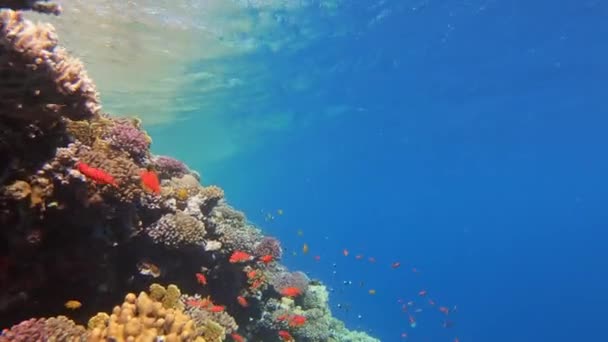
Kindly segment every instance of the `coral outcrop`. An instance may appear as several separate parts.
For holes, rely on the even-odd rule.
[[[341,341],[377,341],[364,334],[354,335],[332,316],[328,304],[328,293],[322,284],[310,281],[304,273],[290,271],[280,263],[282,248],[277,238],[267,237],[240,212],[229,205],[221,188],[210,184],[202,184],[200,176],[181,161],[167,156],[156,156],[149,150],[152,141],[137,119],[117,118],[102,112],[97,92],[82,64],[58,45],[58,38],[52,26],[27,22],[24,12],[0,9],[0,228],[0,326],[13,326],[0,334],[0,341],[224,341],[228,335],[253,341],[279,342],[278,332],[285,329],[300,342]],[[52,4],[42,1],[4,1],[3,7],[54,12]],[[236,252],[246,256],[240,260],[230,260]]]

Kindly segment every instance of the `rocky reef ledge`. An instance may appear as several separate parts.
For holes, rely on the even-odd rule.
[[[59,15],[60,7],[47,1],[15,1],[0,1],[0,105],[0,325],[5,328],[0,335],[0,341],[225,341],[379,341],[363,333],[347,330],[342,322],[332,317],[325,286],[301,272],[292,272],[280,263],[282,252],[280,241],[266,235],[248,221],[243,213],[229,206],[220,187],[201,183],[200,177],[185,164],[171,157],[154,155],[149,151],[151,140],[137,119],[117,118],[103,112],[96,88],[81,62],[59,46],[54,28],[48,24],[29,22],[19,10],[33,10]]]

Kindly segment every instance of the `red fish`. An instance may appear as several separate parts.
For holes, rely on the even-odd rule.
[[[278,333],[279,337],[284,341],[294,341],[293,337],[291,336],[289,332],[284,330],[280,330]]]
[[[225,306],[217,305],[213,305],[209,310],[212,312],[216,313],[221,312],[223,312],[225,308],[223,307]]]
[[[400,262],[395,262],[391,264],[391,267],[394,269],[399,268],[401,266]]]
[[[289,322],[289,326],[292,327],[300,327],[305,324],[307,319],[305,316],[301,315],[296,315],[292,316]]]
[[[231,335],[232,339],[236,342],[245,342],[245,339],[240,335],[236,333],[232,333]]]
[[[234,251],[229,260],[230,263],[237,263],[246,262],[252,260],[253,257],[249,254],[245,252],[241,251]]]
[[[315,255],[317,256],[314,256],[314,260],[318,262],[322,259],[321,258],[319,255]]]
[[[155,194],[160,194],[160,182],[157,175],[155,171],[147,170],[141,170],[140,175],[142,186],[145,190]]]
[[[418,294],[419,296],[423,297],[427,295],[427,291],[423,289],[424,290],[419,291]]]
[[[257,274],[257,271],[256,270],[252,270],[248,272],[247,271],[247,275],[248,279],[252,279],[256,278]]]
[[[274,259],[272,255],[264,255],[259,258],[259,260],[265,264],[267,264],[273,261],[273,259]]]
[[[445,314],[446,315],[448,315],[450,311],[449,308],[448,308],[444,306],[440,306],[439,309],[439,311]]]
[[[207,285],[207,280],[204,274],[200,273],[196,273],[195,275],[198,283],[202,285]]]
[[[281,290],[281,295],[288,297],[294,297],[298,296],[302,294],[302,292],[299,288],[295,287],[288,287]]]
[[[117,187],[119,186],[113,176],[106,172],[100,169],[92,167],[82,162],[76,163],[76,167],[78,171],[95,182],[101,184],[108,184]]]
[[[243,307],[247,307],[249,306],[248,302],[245,297],[241,296],[237,296],[237,301],[239,305]]]
[[[359,254],[355,256],[356,260],[361,260],[365,257],[361,254]]]
[[[349,254],[349,251],[346,249],[343,250],[343,255],[346,256],[350,255]]]
[[[434,300],[430,299],[428,299],[428,303],[432,306],[436,305],[436,302]]]

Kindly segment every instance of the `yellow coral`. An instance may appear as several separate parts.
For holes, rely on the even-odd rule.
[[[186,201],[189,197],[189,192],[187,188],[182,187],[175,190],[175,198],[180,201]]]
[[[106,313],[102,312],[100,312],[88,320],[87,327],[88,325],[88,329],[92,330],[96,328],[102,328],[106,325],[109,320],[110,316]]]
[[[151,342],[160,339],[169,342],[191,341],[202,342],[197,336],[195,324],[189,317],[179,310],[164,308],[161,303],[148,296],[144,291],[137,296],[132,293],[127,295],[122,305],[115,308],[104,326],[99,325],[91,329],[88,341],[93,342],[111,341],[122,342],[130,341],[139,342]]]
[[[224,327],[212,320],[207,320],[203,326],[199,327],[199,332],[206,341],[213,342],[223,342],[226,334]]]
[[[161,302],[164,308],[171,309],[183,309],[183,304],[180,300],[181,292],[177,286],[173,284],[168,285],[166,288],[159,284],[154,283],[149,286],[150,297],[157,301]]]

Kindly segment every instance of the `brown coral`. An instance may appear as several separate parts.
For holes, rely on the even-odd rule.
[[[154,242],[166,245],[167,247],[176,248],[187,245],[203,245],[206,232],[204,223],[189,215],[182,212],[178,212],[175,214],[166,214],[158,221],[146,229],[147,234],[152,238]]]
[[[98,94],[94,85],[84,69],[82,63],[57,45],[58,41],[54,28],[49,24],[36,24],[24,19],[22,13],[4,9],[0,14],[0,94],[0,115],[27,121],[53,121],[62,116],[77,120],[96,116],[100,109]]]
[[[206,329],[213,329],[213,327],[208,325],[209,322],[213,322],[219,324],[225,331],[225,333],[229,333],[236,332],[239,327],[234,318],[225,311],[215,312],[211,311],[205,308],[190,304],[193,303],[200,302],[202,299],[200,295],[190,296],[184,295],[180,298],[185,307],[185,313],[195,321],[198,333],[203,336],[209,341],[214,341],[210,336],[210,332],[205,333]]]
[[[197,337],[195,324],[189,317],[178,310],[164,308],[161,303],[150,298],[144,291],[137,296],[132,293],[127,295],[123,304],[114,308],[107,323],[104,327],[97,327],[91,331],[88,341],[97,342],[111,340],[119,342],[128,341],[155,341],[161,338],[166,342],[189,341],[204,341]]]
[[[49,318],[32,319],[19,323],[3,333],[0,337],[0,342],[19,342],[42,341],[85,341],[86,331],[84,327],[77,325],[71,320],[64,316]]]

